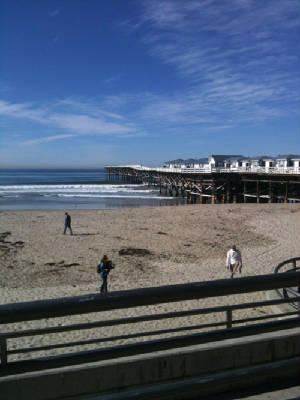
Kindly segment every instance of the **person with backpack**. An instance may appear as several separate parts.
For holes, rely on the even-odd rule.
[[[70,230],[70,234],[73,235],[72,229],[71,226],[71,217],[68,213],[67,211],[65,214],[64,223],[65,227],[64,230],[64,234],[65,234],[67,229],[69,229]]]
[[[102,285],[100,291],[100,293],[107,293],[107,279],[111,269],[115,268],[114,267],[111,260],[110,261],[106,255],[104,255],[101,260],[100,263],[97,268],[97,271],[100,275],[102,279]]]

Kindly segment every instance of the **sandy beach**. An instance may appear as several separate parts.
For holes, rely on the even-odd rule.
[[[226,252],[233,243],[241,250],[243,258],[243,270],[241,276],[246,276],[271,273],[280,262],[299,255],[298,241],[300,230],[299,218],[300,208],[297,204],[220,204],[216,205],[196,205],[150,208],[84,211],[71,211],[73,236],[68,233],[63,236],[64,222],[64,211],[9,211],[1,212],[1,267],[0,298],[1,304],[95,293],[99,292],[100,281],[95,269],[103,254],[107,254],[116,265],[109,277],[109,290],[122,290],[163,285],[229,278],[229,274],[225,267]],[[246,294],[215,299],[214,298],[190,302],[188,307],[203,307],[227,303],[248,301],[267,298],[264,292],[253,294]],[[183,304],[158,305],[159,310],[167,311],[184,308]],[[142,307],[136,310],[115,311],[114,316],[142,313],[146,310]],[[95,320],[93,313],[82,316],[72,317],[72,321],[77,320],[84,321]],[[115,327],[106,334],[117,334],[124,331],[124,327]],[[225,316],[205,316],[205,321],[221,319]],[[242,314],[253,315],[264,310],[250,310]],[[191,317],[184,322],[195,323],[195,318]],[[167,326],[173,326],[174,322],[168,319]],[[34,343],[39,339],[33,337],[29,345]],[[147,324],[143,324],[143,329],[147,329]],[[151,329],[156,325],[151,322]]]
[[[187,206],[110,210],[76,211],[71,212],[72,219],[73,237],[68,232],[63,236],[64,212],[58,211],[17,211],[1,212],[1,255],[2,263],[1,283],[1,303],[39,299],[56,296],[75,295],[83,292],[96,293],[99,287],[99,278],[96,273],[96,266],[104,253],[112,259],[116,266],[109,278],[110,290],[118,290],[226,278],[228,274],[225,268],[226,251],[235,243],[242,252],[243,260],[243,276],[271,273],[279,262],[299,255],[298,241],[300,228],[299,214],[300,206],[293,204],[235,204],[228,205],[193,205]],[[122,255],[122,249],[145,249],[142,255],[136,254]]]

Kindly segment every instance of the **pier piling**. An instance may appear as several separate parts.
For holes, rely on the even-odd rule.
[[[139,183],[143,182],[149,186],[154,186],[159,187],[159,193],[175,197],[179,197],[186,198],[187,204],[206,203],[216,204],[221,203],[254,202],[258,203],[267,202],[271,203],[278,202],[300,202],[300,185],[299,174],[282,174],[268,173],[240,172],[196,172],[190,173],[182,172],[170,172],[162,168],[130,167],[116,166],[118,167],[105,167],[109,181],[118,180],[134,183]]]

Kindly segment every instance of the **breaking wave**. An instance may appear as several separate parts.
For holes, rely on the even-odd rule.
[[[143,185],[133,185],[129,184],[125,185],[101,184],[98,185],[94,184],[64,184],[60,185],[12,185],[0,186],[0,196],[9,196],[19,194],[33,194],[43,196],[56,196],[63,197],[61,196],[76,197],[80,196],[83,197],[106,197],[121,196],[134,197],[143,195],[145,196],[153,194],[154,192]]]

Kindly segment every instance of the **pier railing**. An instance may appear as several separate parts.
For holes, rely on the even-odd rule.
[[[170,167],[148,167],[140,165],[128,165],[124,166],[105,166],[106,169],[121,168],[128,168],[139,171],[151,171],[161,173],[169,173],[192,174],[199,174],[206,173],[204,174],[219,173],[251,173],[274,174],[300,174],[300,169],[296,167],[264,167],[260,166],[244,167],[234,167],[230,168],[216,167],[210,167],[208,166],[200,168],[191,168],[187,167],[183,168]]]
[[[186,301],[276,289],[287,287],[295,287],[299,285],[299,271],[279,274],[272,274],[233,279],[228,279],[113,292],[104,295],[98,294],[2,305],[0,307],[0,322],[2,326],[0,337],[1,362],[0,367],[0,376],[72,365],[130,356],[218,341],[297,327],[299,323],[298,311],[283,312],[274,312],[274,305],[299,301],[299,295],[297,299],[283,298],[245,303],[225,305],[206,308],[191,308],[189,304],[186,310],[163,312],[159,308],[129,317],[108,318],[95,319],[91,322],[82,322],[62,324],[58,317],[80,315],[109,311],[112,317],[114,310],[123,310],[135,307],[182,303]],[[198,316],[199,320],[193,325],[181,322],[177,328],[154,329],[159,321],[192,316]],[[250,317],[234,318],[234,312],[258,307],[270,307],[270,312],[263,315],[254,314]],[[31,342],[25,348],[23,342],[28,337],[38,337],[46,339],[52,334],[57,335],[58,343],[50,342],[33,346]],[[126,332],[126,327],[140,323],[144,327],[146,323],[152,321],[151,331],[145,329],[135,332]],[[214,322],[201,321],[201,317],[209,314],[224,315],[224,318],[215,318]],[[116,327],[118,331],[106,335],[98,328]],[[74,340],[67,334],[74,331],[83,333],[83,338]],[[41,326],[30,327],[29,321],[41,321]],[[94,330],[94,335],[88,340],[86,334],[87,330]],[[49,327],[48,322],[54,319],[55,324]],[[102,345],[113,341],[115,345]],[[17,346],[15,340],[22,340]],[[186,332],[182,335],[177,335],[181,332]],[[67,352],[71,347],[73,352]],[[28,327],[24,330],[24,323]],[[125,327],[121,334],[121,327]],[[23,324],[21,329],[18,323]],[[84,346],[85,350],[79,350]]]

